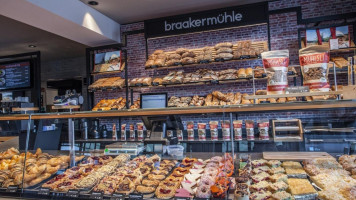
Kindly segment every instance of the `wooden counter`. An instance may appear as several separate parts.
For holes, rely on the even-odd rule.
[[[32,114],[32,119],[46,119],[85,118],[108,117],[125,117],[146,116],[169,115],[187,115],[196,114],[219,113],[242,113],[255,112],[278,111],[303,110],[311,110],[334,109],[352,108],[356,108],[356,100],[336,100],[334,101],[303,102],[289,103],[261,104],[245,105],[218,106],[202,107],[171,108],[157,109],[140,109],[132,110],[128,109],[116,111],[82,111],[78,112],[44,113],[40,113]],[[27,120],[29,116],[28,114],[17,114],[13,115],[8,115],[0,116],[0,121],[9,120]]]

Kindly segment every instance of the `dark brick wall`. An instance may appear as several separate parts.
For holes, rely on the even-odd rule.
[[[211,46],[217,43],[226,41],[233,42],[241,40],[264,41],[268,40],[268,25],[258,25],[249,27],[235,28],[200,33],[196,33],[147,40],[149,54],[158,49],[162,49],[166,51],[171,51],[180,47],[189,48],[198,48],[206,46]],[[298,55],[299,48],[298,43],[298,28],[303,28],[305,25],[297,25],[297,12],[284,13],[271,15],[269,20],[271,39],[271,50],[289,49],[290,55],[290,65],[299,64]],[[269,2],[269,10],[275,10],[292,7],[301,6],[303,19],[338,14],[353,12],[356,10],[356,1],[348,0],[313,0],[309,1],[305,0],[282,0]],[[186,87],[182,86],[162,88],[152,88],[134,89],[134,100],[139,96],[140,92],[168,92],[169,96],[182,96],[205,95],[214,90],[219,90],[223,92],[233,92],[252,93],[252,82],[242,82],[238,83],[222,85],[192,86]],[[144,33],[131,35],[127,36],[127,46],[129,71],[129,78],[150,76],[153,77],[155,70],[145,70],[144,66],[146,59]],[[264,118],[309,118],[325,116],[331,117],[350,116],[356,116],[356,111],[354,109],[341,112],[337,111],[283,112],[274,113],[270,112],[254,114],[246,114],[238,115],[242,119],[249,118],[253,119]],[[207,68],[215,70],[221,70],[229,68],[241,68],[254,67],[262,64],[260,60],[253,60],[219,64],[181,68],[186,72],[196,71],[201,68]],[[186,121],[192,119],[198,122],[207,122],[212,119],[221,120],[224,116],[216,114],[217,115],[208,115],[184,116],[182,120]],[[116,92],[95,92],[95,103],[104,98],[115,98],[126,95],[124,90]],[[144,22],[139,22],[122,26],[122,32],[144,29]],[[256,89],[266,89],[266,81],[261,80],[256,83]],[[140,118],[126,118],[121,121],[124,123],[140,122]],[[347,80],[345,75],[338,75],[338,84],[346,84]],[[165,76],[170,70],[157,70],[156,76]],[[118,119],[103,119],[101,123],[109,123],[118,122]],[[330,80],[333,86],[333,78],[330,74]],[[296,80],[300,85],[300,77]],[[294,84],[290,79],[290,85]],[[99,75],[97,78],[104,77]]]

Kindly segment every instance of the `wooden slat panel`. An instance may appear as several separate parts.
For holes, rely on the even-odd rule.
[[[263,158],[269,160],[280,160],[284,161],[288,160],[293,161],[300,161],[309,159],[318,158],[332,157],[331,155],[325,152],[263,152]]]

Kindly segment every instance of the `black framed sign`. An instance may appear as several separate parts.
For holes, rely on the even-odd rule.
[[[163,108],[167,107],[168,103],[168,94],[166,93],[142,93],[144,94],[140,94],[140,105],[142,109],[149,108]]]
[[[203,31],[224,28],[232,27],[249,25],[253,24],[266,23],[268,20],[268,6],[267,2],[253,4],[233,7],[193,13],[168,17],[149,20],[145,20],[145,32],[146,38],[152,38],[156,37],[180,34]]]

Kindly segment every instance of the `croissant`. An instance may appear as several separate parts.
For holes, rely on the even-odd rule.
[[[46,167],[46,172],[49,173],[53,174],[57,172],[59,170],[61,166],[59,165],[58,165],[54,167],[50,166],[52,165],[47,164]]]

